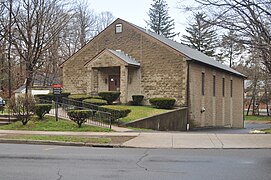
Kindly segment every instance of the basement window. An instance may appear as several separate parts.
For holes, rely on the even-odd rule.
[[[122,30],[122,24],[116,24],[115,31],[117,33],[122,33],[123,28]]]

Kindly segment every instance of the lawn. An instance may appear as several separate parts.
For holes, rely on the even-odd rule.
[[[271,129],[265,129],[267,130],[262,130],[269,134],[271,134]]]
[[[75,122],[66,120],[59,119],[59,121],[56,121],[54,117],[47,116],[42,120],[38,120],[38,118],[34,116],[26,125],[21,125],[23,124],[19,121],[6,125],[0,126],[0,130],[21,130],[40,131],[63,131],[82,132],[107,132],[112,131],[108,128],[105,128],[87,125],[83,124],[81,128],[78,128],[77,124]]]
[[[261,121],[271,121],[271,116],[251,116],[253,115],[246,116],[245,114],[245,120]]]
[[[78,142],[89,143],[93,143],[104,144],[109,143],[111,142],[111,138],[107,138],[89,137],[71,136],[53,135],[14,135],[5,137],[7,136],[1,137],[7,139],[25,140],[35,140],[50,141],[67,142]]]
[[[103,107],[116,107],[116,106],[130,109],[131,111],[128,115],[127,117],[121,118],[120,117],[119,121],[124,122],[128,122],[142,118],[149,117],[158,114],[170,111],[170,110],[163,109],[159,109],[148,106],[134,106],[116,105],[108,105]]]

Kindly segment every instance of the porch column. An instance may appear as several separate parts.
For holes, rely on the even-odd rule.
[[[120,99],[121,103],[127,103],[128,97],[127,98],[128,94],[128,67],[124,66],[120,66],[120,93],[121,91]]]
[[[91,70],[91,80],[90,78],[91,82],[91,91],[89,92],[98,92],[98,70],[93,68]]]

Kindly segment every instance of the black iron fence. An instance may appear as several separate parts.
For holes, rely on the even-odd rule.
[[[91,111],[92,116],[86,120],[87,123],[102,127],[110,128],[111,130],[112,120],[113,120],[112,115],[110,112],[101,111],[100,108],[94,107],[97,105],[95,105],[89,104],[89,107],[83,106],[78,102],[72,101],[68,99],[64,100],[64,102],[62,98],[62,102],[50,101],[42,99],[39,99],[39,103],[44,104],[52,104],[52,108],[49,114],[54,115],[57,117],[69,119],[69,117],[67,113],[70,110],[87,110]]]
[[[62,101],[63,104],[68,104],[72,106],[74,106],[78,108],[83,108],[90,109],[94,111],[103,112],[111,114],[111,121],[114,122],[122,116],[122,115],[121,111],[104,107],[99,106],[94,104],[84,102],[71,99],[67,98],[64,98],[63,96]]]

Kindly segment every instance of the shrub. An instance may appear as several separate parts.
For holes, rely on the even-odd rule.
[[[130,109],[122,107],[114,106],[104,106],[103,112],[104,111],[111,113],[112,117],[112,121],[113,121],[120,118],[126,117],[131,111]]]
[[[173,108],[174,105],[176,101],[174,98],[166,98],[160,97],[158,98],[151,98],[149,101],[152,105],[162,109],[169,109]]]
[[[89,117],[93,116],[93,112],[90,110],[69,110],[67,113],[71,120],[75,121],[78,125],[79,129],[81,127],[84,122],[86,122],[86,119],[91,118]]]
[[[33,114],[35,106],[34,105],[34,99],[31,95],[27,96],[23,95],[20,95],[15,99],[14,95],[9,101],[8,104],[8,108],[12,110],[12,112],[16,115],[17,119],[21,121],[23,125],[26,125],[30,119],[30,116]]]
[[[107,101],[102,99],[87,99],[83,100],[84,103],[88,103],[100,106],[108,104],[107,103]]]
[[[132,104],[135,105],[141,105],[142,101],[144,98],[144,96],[142,95],[133,95],[132,98],[133,100]]]
[[[34,95],[35,99],[40,103],[47,103],[53,100],[54,100],[54,95],[50,93],[48,94],[44,94]]]
[[[73,95],[69,95],[68,98],[74,100],[78,101],[82,101],[86,99],[90,99],[92,97],[90,95],[84,94],[71,94]]]
[[[98,93],[99,95],[100,96],[107,101],[108,104],[112,104],[113,102],[114,101],[118,99],[120,95],[120,92],[116,91],[110,91],[106,92],[102,92]]]
[[[40,118],[38,119],[43,119],[44,115],[50,111],[52,106],[51,104],[36,104],[34,108],[34,109],[35,114]]]
[[[93,96],[90,98],[95,99],[104,99],[100,96]]]

